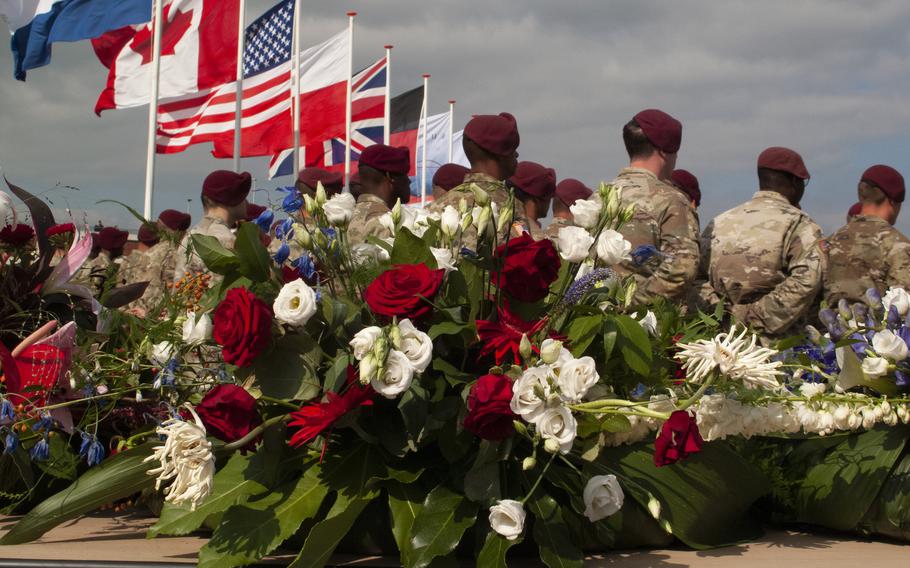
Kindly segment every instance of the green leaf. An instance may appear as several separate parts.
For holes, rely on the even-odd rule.
[[[910,540],[910,482],[910,454],[905,454],[888,477],[877,497],[874,504],[868,511],[859,527],[860,531],[864,534],[873,533],[903,540]]]
[[[603,361],[607,363],[612,355],[617,339],[618,332],[615,324],[608,319],[603,327],[604,352]]]
[[[582,356],[597,336],[601,328],[604,319],[602,315],[587,315],[574,318],[569,325],[567,334],[571,345],[571,352],[577,357]]]
[[[317,465],[313,464],[298,481],[288,483],[277,490],[243,504],[233,506],[225,513],[208,543],[199,552],[199,566],[205,568],[247,565],[256,561],[271,552],[296,531],[305,520],[316,515],[328,491],[328,487],[319,479]]]
[[[76,479],[77,475],[77,468],[79,464],[79,457],[73,450],[66,436],[55,435],[49,438],[49,460],[35,463],[39,468],[46,473],[58,478],[72,481]]]
[[[224,247],[217,238],[208,235],[196,234],[192,234],[191,237],[193,249],[205,264],[208,269],[216,274],[225,275],[230,272],[238,270],[240,266],[240,262],[236,254],[232,251]]]
[[[158,442],[150,442],[111,457],[95,467],[90,469],[64,490],[50,497],[35,507],[12,528],[0,541],[1,545],[20,544],[35,540],[48,531],[62,523],[118,499],[124,498],[154,485],[154,477],[147,475],[147,471],[153,467],[154,463],[144,463],[144,459],[152,454],[152,447]]]
[[[583,556],[579,547],[573,543],[572,535],[563,519],[561,508],[554,499],[542,491],[538,491],[526,502],[535,519],[533,533],[535,541],[538,545],[542,561],[550,568],[582,567],[583,562]]]
[[[138,220],[140,224],[152,224],[149,220],[145,219],[145,217],[135,209],[128,205],[120,201],[111,199],[104,199],[96,202],[96,204],[107,203],[113,203],[119,205],[125,209],[131,214]]]
[[[415,383],[404,394],[399,402],[398,407],[402,418],[409,436],[415,443],[420,441],[429,411],[426,390]]]
[[[403,563],[410,568],[422,568],[428,566],[435,558],[446,555],[453,551],[460,541],[464,532],[476,522],[478,507],[463,496],[440,484],[428,494],[414,524],[414,529],[408,546],[403,554]]]
[[[304,545],[295,559],[290,566],[294,568],[303,567],[321,567],[327,563],[339,543],[348,532],[365,507],[378,496],[378,491],[368,491],[361,495],[347,495],[343,493],[338,494],[336,500],[325,519],[315,524],[309,532]]]
[[[465,474],[464,483],[464,492],[466,497],[471,500],[482,504],[492,499],[498,499],[500,495],[500,463],[498,453],[501,443],[483,440],[471,469]]]
[[[647,333],[638,322],[628,316],[619,315],[614,318],[620,335],[620,351],[625,362],[631,370],[646,377],[650,372],[652,357],[651,344]]]
[[[409,541],[414,523],[422,509],[426,491],[418,485],[399,483],[388,485],[387,490],[392,522],[392,532],[402,557],[409,546]]]
[[[317,377],[316,371],[322,359],[322,351],[318,344],[307,334],[294,334],[281,337],[275,341],[271,351],[256,359],[254,366],[257,382],[264,395],[287,400],[309,400],[319,395],[322,389]]]
[[[239,269],[241,274],[256,282],[262,282],[268,280],[271,275],[271,259],[268,252],[260,239],[260,228],[254,223],[243,223],[237,231],[234,248],[239,262]]]
[[[606,415],[601,423],[601,430],[605,432],[617,433],[628,432],[632,428],[631,423],[627,416],[620,414],[612,413],[607,415]]]
[[[507,539],[491,530],[487,535],[485,542],[477,558],[477,566],[496,568],[508,568],[506,557],[507,551],[513,546],[520,543],[523,539],[519,538],[512,540]]]
[[[406,228],[403,228],[398,231],[390,257],[391,264],[414,264],[423,263],[433,270],[437,267],[436,261],[428,244],[422,239],[414,235]]]

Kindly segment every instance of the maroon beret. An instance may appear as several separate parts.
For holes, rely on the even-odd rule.
[[[866,182],[880,189],[892,201],[899,203],[903,203],[905,196],[905,188],[903,176],[896,170],[886,165],[874,165],[866,170],[862,175],[861,180]]]
[[[300,171],[298,175],[298,181],[315,191],[317,185],[320,181],[328,195],[340,193],[343,189],[343,175],[340,173],[330,172],[321,168],[315,167],[307,167]]]
[[[790,149],[782,147],[769,147],[759,155],[757,163],[757,168],[765,168],[785,172],[805,180],[809,179],[810,175],[804,164],[802,157],[796,152]]]
[[[519,148],[520,139],[516,119],[510,113],[501,113],[497,115],[479,115],[472,118],[465,127],[463,135],[488,152],[500,156],[510,156]]]
[[[852,217],[860,215],[862,211],[862,202],[857,202],[852,205],[849,209],[847,213],[848,217]]]
[[[455,163],[448,163],[439,167],[433,177],[431,185],[440,187],[445,190],[448,191],[462,184],[466,175],[471,171],[467,168]]]
[[[202,193],[206,197],[219,204],[230,206],[241,204],[247,196],[251,188],[252,179],[248,171],[239,174],[228,170],[216,170],[207,176],[203,183]]]
[[[267,207],[253,203],[247,203],[247,211],[246,220],[253,221],[257,219],[267,208]]]
[[[551,168],[547,168],[540,164],[529,161],[518,162],[515,175],[510,178],[511,183],[516,187],[528,194],[535,197],[546,199],[551,198],[554,194],[556,190],[556,172]]]
[[[98,234],[97,241],[100,248],[108,251],[112,251],[122,249],[128,240],[128,233],[115,227],[103,227]]]
[[[359,161],[359,165],[363,165],[368,166],[380,171],[385,172],[401,174],[408,174],[410,170],[410,150],[406,147],[395,147],[382,144],[374,144],[364,149],[361,153]]]
[[[672,172],[671,177],[672,182],[680,189],[689,196],[696,206],[699,206],[701,201],[701,194],[698,179],[692,174],[686,170],[682,169],[677,169]]]
[[[645,136],[652,145],[659,150],[669,153],[677,153],[681,144],[682,124],[670,115],[657,109],[647,109],[640,112],[633,117],[641,128]]]
[[[148,246],[156,244],[160,241],[160,237],[155,227],[148,224],[143,224],[138,231],[137,237],[139,241]]]
[[[160,212],[158,219],[165,227],[174,231],[184,231],[188,230],[191,224],[191,215],[172,209],[168,209]]]
[[[556,187],[556,197],[566,205],[570,206],[574,205],[577,200],[585,200],[591,197],[593,191],[578,180],[573,178],[568,178],[561,181]]]

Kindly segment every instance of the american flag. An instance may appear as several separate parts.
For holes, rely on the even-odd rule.
[[[286,0],[275,6],[245,29],[245,46],[243,58],[243,77],[249,77],[270,70],[277,66],[290,60],[292,49],[292,40],[294,9],[294,0]]]

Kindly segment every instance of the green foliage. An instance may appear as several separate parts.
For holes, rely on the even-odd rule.
[[[338,544],[351,528],[361,513],[371,501],[378,496],[378,491],[373,490],[358,494],[338,493],[335,502],[324,520],[317,523],[310,529],[303,547],[290,566],[294,568],[305,567],[321,567],[327,563]]]
[[[395,242],[390,255],[390,262],[393,264],[415,264],[424,263],[428,267],[432,269],[437,268],[436,260],[431,251],[429,246],[425,240],[412,234],[407,228],[401,228],[396,235]]]
[[[513,546],[522,542],[521,538],[509,540],[491,530],[487,535],[483,546],[477,558],[477,566],[496,568],[508,568],[506,557],[508,550]]]
[[[652,350],[648,334],[637,321],[628,316],[618,315],[612,318],[616,325],[619,347],[624,361],[630,369],[642,376],[648,376],[651,370],[652,356]]]
[[[593,314],[574,318],[569,325],[567,333],[573,355],[579,357],[585,354],[589,347],[600,334],[605,317],[601,314]]]
[[[35,463],[44,472],[57,478],[64,479],[70,481],[77,479],[77,471],[80,461],[78,454],[73,450],[69,442],[69,436],[56,435],[49,437],[49,460]]]
[[[883,484],[881,490],[870,508],[866,513],[858,528],[863,534],[878,534],[903,540],[910,540],[910,454],[905,449],[904,454]]]
[[[403,553],[409,546],[409,541],[415,520],[422,510],[426,492],[420,485],[400,483],[392,483],[387,488],[388,500],[392,523],[392,532],[399,550]]]
[[[255,223],[242,223],[237,231],[234,248],[238,262],[238,269],[240,274],[255,282],[263,282],[269,279],[271,275],[271,260],[268,252],[260,239],[260,230]]]
[[[282,336],[274,341],[271,350],[256,359],[253,367],[259,387],[266,396],[291,400],[309,400],[319,395],[323,389],[316,373],[323,356],[320,346],[307,334],[296,334]]]
[[[550,568],[558,568],[581,567],[583,563],[583,556],[581,550],[573,541],[573,536],[563,518],[563,510],[550,495],[538,490],[527,502],[528,509],[534,518],[533,536],[539,548],[541,560]]]
[[[454,550],[460,541],[464,532],[476,522],[478,507],[460,494],[443,485],[439,485],[428,494],[412,526],[411,537],[407,547],[402,550],[402,563],[409,568],[423,568],[429,565],[435,558],[447,555]]]

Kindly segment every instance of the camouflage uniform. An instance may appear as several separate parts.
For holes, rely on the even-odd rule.
[[[507,205],[510,194],[504,183],[484,173],[471,172],[465,176],[464,183],[452,189],[439,199],[434,201],[427,205],[427,211],[441,215],[447,205],[458,209],[461,199],[465,200],[468,212],[472,210],[475,205],[475,196],[470,186],[475,184],[485,191],[490,197],[492,202],[501,210]],[[528,226],[522,203],[516,199],[514,206],[514,213],[513,234],[520,235],[522,231],[526,231]],[[462,235],[463,246],[476,251],[477,245],[477,232],[473,227],[469,227]],[[510,227],[503,227],[503,231],[498,234],[498,241],[503,242]],[[498,219],[493,219],[494,225]]]
[[[197,274],[207,272],[203,260],[191,248],[191,235],[198,234],[212,236],[218,239],[224,248],[233,249],[235,240],[235,236],[230,227],[221,220],[209,217],[204,218],[184,236],[179,245],[176,252],[176,259],[173,280],[178,281],[187,274]]]
[[[367,237],[372,236],[379,238],[390,238],[392,235],[389,229],[380,223],[380,218],[390,210],[384,200],[375,195],[363,192],[357,199],[351,221],[348,227],[347,234],[351,245],[358,244],[366,242]]]
[[[809,309],[821,288],[827,257],[823,248],[821,229],[807,214],[790,204],[784,196],[774,191],[758,191],[751,200],[716,217],[702,235],[702,269],[706,272],[715,302],[723,299],[732,305],[732,313],[739,320],[747,323],[765,336],[779,336],[788,332]]]
[[[883,293],[892,286],[910,289],[910,240],[886,221],[876,216],[858,215],[827,239],[829,259],[824,288],[824,297],[830,305],[836,305],[841,298],[853,302],[862,302],[867,289],[874,288]]]
[[[640,168],[624,168],[611,184],[622,189],[622,207],[634,206],[634,217],[619,230],[631,244],[633,249],[645,245],[654,245],[660,256],[660,263],[646,263],[638,267],[628,261],[616,268],[621,277],[632,273],[638,285],[634,301],[640,304],[649,303],[660,296],[677,302],[683,298],[697,274],[699,254],[698,234],[699,230],[698,218],[686,195],[674,187],[660,180],[651,171]],[[600,201],[600,194],[595,192],[590,199]]]
[[[558,239],[559,231],[563,228],[573,226],[574,224],[571,220],[561,217],[554,217],[552,221],[543,231],[543,238],[547,238],[555,243]]]
[[[125,265],[121,269],[125,283],[148,282],[149,284],[143,296],[133,304],[147,312],[159,306],[166,293],[166,284],[173,281],[178,254],[177,245],[169,241],[162,241],[143,252],[135,251],[126,258]]]

